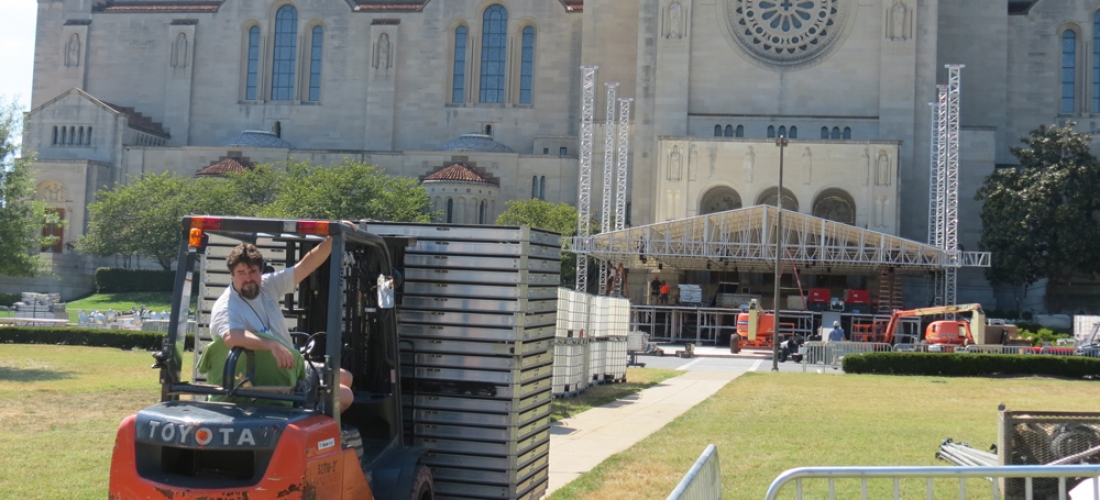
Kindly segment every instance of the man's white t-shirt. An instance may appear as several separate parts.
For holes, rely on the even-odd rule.
[[[224,339],[230,329],[242,329],[255,333],[266,333],[280,340],[289,348],[294,346],[278,302],[283,295],[293,292],[295,285],[292,267],[262,276],[259,295],[253,300],[244,299],[232,286],[228,286],[212,307],[211,332]]]

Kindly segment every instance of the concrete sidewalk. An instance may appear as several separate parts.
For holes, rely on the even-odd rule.
[[[682,375],[666,380],[655,386],[618,401],[583,412],[572,418],[564,419],[554,424],[551,429],[549,487],[546,496],[590,470],[612,455],[627,449],[664,426],[675,418],[709,397],[738,376],[742,372],[719,372],[691,371]]]

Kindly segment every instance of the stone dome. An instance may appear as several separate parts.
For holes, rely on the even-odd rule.
[[[238,135],[227,141],[222,145],[226,146],[257,147],[294,149],[291,144],[283,140],[272,132],[265,130],[244,130]]]
[[[461,135],[456,139],[447,142],[441,145],[438,149],[440,151],[463,152],[483,152],[506,153],[513,153],[512,149],[505,145],[495,141],[491,136],[485,134],[475,133]]]

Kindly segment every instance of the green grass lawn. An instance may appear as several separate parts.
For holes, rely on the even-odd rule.
[[[556,399],[552,402],[551,420],[558,421],[594,407],[609,403],[630,395],[657,384],[664,380],[682,374],[679,371],[653,368],[632,368],[627,369],[626,382],[620,383],[589,386],[584,392],[575,397]]]
[[[112,310],[123,312],[129,312],[135,306],[140,308],[143,303],[146,309],[158,311],[166,311],[171,309],[172,292],[127,292],[125,293],[117,293],[95,294],[67,303],[66,310],[69,314],[69,320],[74,323],[78,322],[78,310],[84,310],[89,312],[95,310],[103,311]]]
[[[1008,379],[905,377],[851,375],[749,373],[738,378],[704,402],[628,450],[614,456],[552,495],[551,500],[666,498],[710,442],[717,445],[721,465],[724,499],[761,499],[772,481],[784,470],[804,466],[879,465],[950,465],[933,458],[942,440],[949,437],[983,450],[996,441],[997,404],[1004,402],[1010,409],[1027,410],[1097,411],[1096,400],[1100,387],[1096,382],[1030,378]],[[887,480],[871,481],[870,498],[890,498],[893,485]],[[909,480],[901,482],[905,498],[924,498],[923,481]],[[970,498],[990,498],[988,481],[972,480],[967,483]],[[936,498],[957,498],[958,482],[944,480],[937,483]],[[858,482],[837,482],[837,498],[859,498]],[[804,483],[805,498],[826,498],[825,481]],[[794,498],[793,486],[782,491],[781,498]]]

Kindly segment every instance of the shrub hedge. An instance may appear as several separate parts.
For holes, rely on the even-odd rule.
[[[1033,375],[1075,378],[1100,378],[1100,358],[1046,355],[1020,355],[944,353],[876,352],[845,356],[843,360],[843,369],[846,373],[939,376],[984,376]]]
[[[5,306],[10,307],[16,302],[21,301],[21,294],[17,293],[0,293],[0,306]]]
[[[1,327],[0,332],[0,343],[78,345],[97,347],[112,347],[124,349],[133,349],[156,350],[161,348],[165,335],[161,332],[80,328],[30,327]],[[193,335],[188,334],[184,345],[187,350],[193,349],[194,342]]]
[[[173,290],[174,280],[175,275],[174,271],[151,270],[137,270],[114,268],[98,268],[95,273],[95,282],[97,293],[142,292],[169,292]]]

